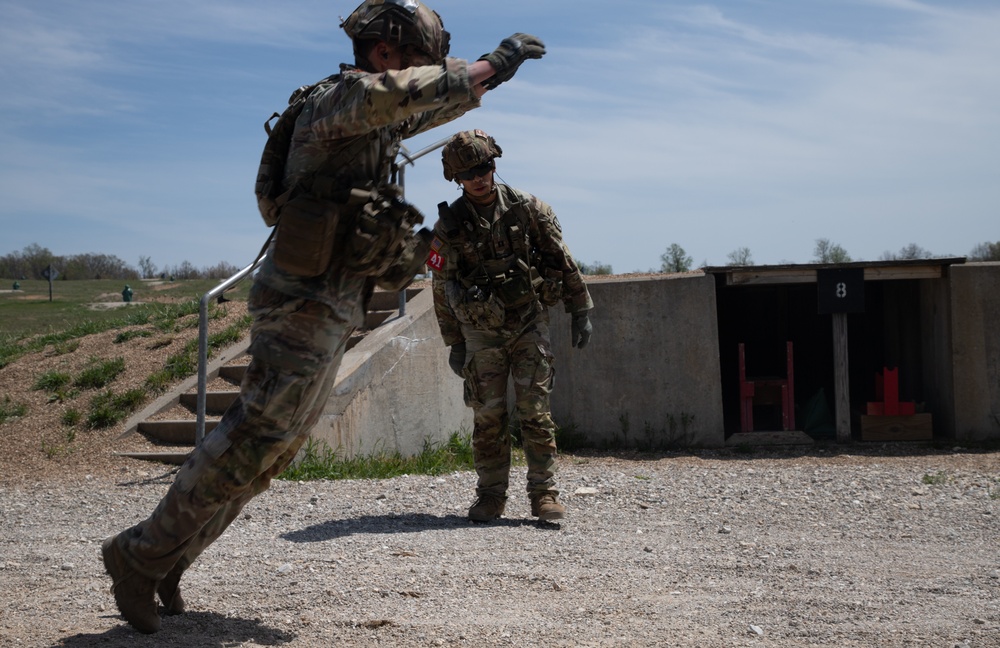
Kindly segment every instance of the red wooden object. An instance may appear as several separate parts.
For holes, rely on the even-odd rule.
[[[876,373],[876,383],[875,388],[877,401],[867,403],[867,414],[874,416],[909,416],[915,414],[915,402],[900,402],[898,388],[898,368],[890,369],[884,366],[883,371]]]
[[[794,406],[793,344],[789,340],[786,344],[786,377],[747,377],[746,372],[745,349],[744,343],[739,343],[739,373],[741,432],[753,432],[753,406],[755,401],[762,404],[772,404],[780,400],[783,430],[791,430],[795,429]],[[780,399],[772,398],[775,391],[780,393]]]

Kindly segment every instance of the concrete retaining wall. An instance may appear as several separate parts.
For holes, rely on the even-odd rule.
[[[652,277],[588,277],[588,284],[595,306],[591,316],[594,332],[590,344],[582,350],[570,347],[570,317],[559,307],[550,309],[556,372],[552,401],[553,416],[560,426],[571,426],[592,444],[657,448],[681,446],[714,447],[725,445],[724,434],[714,279],[699,272],[680,275],[659,275]]]
[[[655,448],[676,447],[717,447],[725,445],[714,277],[697,272],[647,277],[588,277],[588,285],[595,303],[592,319],[594,332],[590,345],[582,350],[570,347],[570,318],[559,307],[550,309],[553,350],[556,370],[551,409],[556,422],[596,446]],[[405,317],[388,320],[345,355],[335,389],[313,436],[347,455],[383,450],[417,453],[425,442],[444,442],[453,431],[472,431],[472,412],[463,403],[461,381],[447,368],[448,349],[443,345],[433,310],[431,289],[424,289],[409,301]],[[951,265],[949,287],[925,289],[924,325],[934,341],[925,351],[930,371],[937,373],[932,396],[939,418],[939,435],[967,441],[1000,440],[1000,280],[1000,264]]]
[[[1000,440],[1000,263],[979,263],[951,266],[951,309],[952,349],[954,434],[955,440],[970,441]]]
[[[345,354],[333,392],[312,434],[312,438],[345,456],[366,455],[376,451],[399,452],[404,455],[418,454],[425,442],[438,443],[446,441],[453,432],[472,432],[472,412],[463,402],[461,380],[450,371],[447,361],[448,352],[442,341],[434,314],[431,289],[424,289],[406,304],[406,315],[386,321]]]

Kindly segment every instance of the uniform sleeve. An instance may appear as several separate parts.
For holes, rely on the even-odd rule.
[[[314,100],[316,117],[311,125],[312,136],[318,139],[337,139],[366,134],[378,128],[400,123],[413,118],[408,134],[412,135],[455,118],[480,104],[472,91],[469,82],[467,63],[463,60],[450,58],[440,65],[413,67],[376,74],[359,74],[346,83],[334,85]]]
[[[531,224],[531,234],[534,243],[537,247],[543,264],[548,267],[561,270],[563,274],[563,301],[566,313],[576,313],[593,309],[593,304],[588,289],[580,271],[563,239],[561,227],[551,207],[546,203],[533,196],[529,196],[529,211],[532,215]]]
[[[444,342],[448,347],[464,341],[460,323],[452,310],[447,297],[446,290],[447,281],[456,280],[457,272],[457,265],[450,247],[442,234],[442,225],[440,219],[434,228],[435,244],[441,243],[437,251],[443,258],[443,263],[441,269],[435,269],[432,273],[432,288],[435,313]]]

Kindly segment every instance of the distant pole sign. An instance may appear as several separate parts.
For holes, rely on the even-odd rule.
[[[53,268],[50,263],[41,273],[43,277],[48,280],[49,288],[49,301],[52,302],[52,283],[54,279],[58,277],[58,271]]]
[[[818,305],[818,314],[846,313],[865,313],[864,282],[864,268],[843,268],[841,269],[817,269]]]

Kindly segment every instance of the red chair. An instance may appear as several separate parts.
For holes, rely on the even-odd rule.
[[[750,432],[754,430],[753,417],[753,404],[772,405],[780,404],[783,430],[791,430],[795,429],[794,406],[793,344],[790,340],[786,344],[786,377],[747,377],[744,343],[739,343],[739,377],[741,424],[741,432]]]

